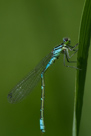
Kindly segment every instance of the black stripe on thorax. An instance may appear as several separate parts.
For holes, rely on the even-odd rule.
[[[54,50],[59,50],[57,49],[62,48],[64,43],[62,43],[62,44],[55,47]]]

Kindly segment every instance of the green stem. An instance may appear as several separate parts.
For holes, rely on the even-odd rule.
[[[84,91],[85,81],[86,75],[87,65],[88,53],[90,44],[91,28],[91,0],[86,0],[85,3],[83,12],[82,17],[80,29],[79,38],[79,47],[77,59],[78,60],[77,63],[77,67],[81,69],[82,70],[77,70],[76,75],[76,84],[75,93],[74,108],[73,126],[73,136],[78,136],[79,132],[80,123],[82,110],[83,100]]]

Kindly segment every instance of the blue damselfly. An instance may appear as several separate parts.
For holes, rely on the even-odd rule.
[[[68,62],[75,62],[73,61],[69,61],[69,59],[79,50],[74,48],[79,44],[74,45],[76,46],[71,46],[70,44],[71,42],[69,38],[63,38],[63,43],[62,43],[54,48],[53,49],[47,56],[45,56],[35,68],[22,80],[9,92],[8,97],[7,97],[9,102],[12,103],[16,103],[20,101],[28,95],[33,89],[37,84],[41,78],[41,100],[40,117],[40,130],[43,132],[45,132],[44,117],[44,99],[45,95],[43,94],[45,93],[44,86],[45,88],[44,79],[44,74],[45,72],[55,60],[59,58],[61,53],[65,54],[64,55],[64,66],[79,69],[79,68],[72,66],[65,65],[65,57]],[[69,55],[69,50],[74,52],[70,57]]]

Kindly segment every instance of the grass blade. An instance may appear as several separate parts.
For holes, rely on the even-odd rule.
[[[82,15],[80,30],[79,37],[79,47],[77,59],[78,60],[77,63],[77,67],[83,70],[77,70],[76,75],[76,82],[75,93],[74,108],[73,126],[73,136],[78,136],[79,132],[80,123],[82,110],[83,101],[84,89],[85,83],[86,73],[87,67],[88,53],[90,44],[91,28],[91,0],[86,0],[84,5],[84,9]]]

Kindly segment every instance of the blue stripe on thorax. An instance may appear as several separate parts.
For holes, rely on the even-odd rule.
[[[61,51],[62,51],[63,43],[60,45],[56,46],[53,50],[53,56],[58,57],[59,56]]]
[[[45,71],[49,68],[52,63],[53,65],[53,63],[57,58],[57,56],[58,58],[62,50],[63,44],[62,42],[62,44],[57,46],[52,50],[53,56],[52,57],[46,66],[44,70],[41,74],[41,78],[42,78]]]

